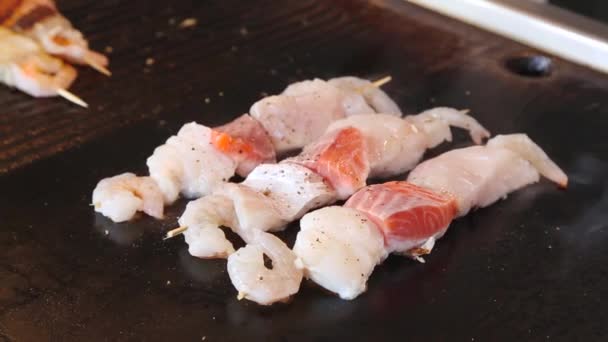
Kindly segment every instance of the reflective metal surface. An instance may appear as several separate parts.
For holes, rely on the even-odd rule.
[[[543,2],[524,0],[406,0],[411,2],[484,29],[537,48],[579,64],[590,67],[608,74],[608,27],[603,24]]]

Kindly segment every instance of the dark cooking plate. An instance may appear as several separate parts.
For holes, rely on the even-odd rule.
[[[87,111],[57,99],[34,100],[4,88],[0,89],[0,261],[0,341],[91,341],[95,340],[196,341],[263,340],[294,341],[383,340],[599,340],[606,337],[608,273],[608,77],[554,58],[549,69],[533,69],[536,51],[399,1],[172,1],[65,1],[58,4],[90,38],[94,48],[112,47],[112,79],[84,68],[73,90],[92,105]],[[565,192],[544,181],[510,195],[506,200],[457,220],[423,265],[394,255],[374,271],[366,293],[354,301],[343,301],[306,282],[291,304],[267,308],[237,299],[222,262],[191,258],[181,237],[162,242],[163,233],[174,226],[185,204],[181,202],[170,208],[168,218],[161,222],[144,217],[127,224],[113,224],[89,207],[91,192],[99,178],[127,171],[146,173],[145,157],[184,123],[193,119],[209,126],[224,123],[246,111],[263,93],[276,93],[292,81],[314,77],[327,78],[348,73],[373,79],[390,73],[394,80],[384,88],[410,114],[439,104],[467,109],[494,133],[527,132],[570,175],[570,186]],[[454,144],[431,151],[430,156],[468,142],[460,131]],[[192,17],[199,19],[195,27],[179,28],[180,21]],[[292,242],[298,225],[294,223],[283,236]]]

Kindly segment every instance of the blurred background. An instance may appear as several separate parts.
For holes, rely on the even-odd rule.
[[[550,0],[548,2],[555,5],[595,19],[600,20],[604,22],[608,22],[608,1],[604,0]],[[539,2],[547,2],[546,0],[533,0]]]

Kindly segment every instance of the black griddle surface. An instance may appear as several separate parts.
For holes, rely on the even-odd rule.
[[[538,52],[399,1],[142,1],[62,1],[58,2],[64,13],[89,36],[93,47],[100,50],[111,45],[112,79],[83,68],[73,90],[92,105],[88,112],[58,99],[33,99],[5,88],[0,88],[0,228],[0,341],[225,341],[248,340],[286,341],[393,340],[568,340],[601,340],[606,338],[608,271],[608,77],[555,58],[549,76],[525,77],[504,66],[510,58]],[[266,308],[238,299],[225,270],[225,262],[200,260],[190,257],[182,237],[163,242],[162,233],[173,227],[186,202],[177,202],[163,222],[143,217],[128,224],[113,224],[89,207],[91,191],[100,178],[128,171],[146,173],[145,158],[185,122],[195,120],[212,127],[235,118],[266,93],[277,93],[289,82],[314,77],[326,78],[347,74],[373,79],[390,73],[394,80],[384,88],[409,114],[439,105],[469,108],[472,114],[495,134],[526,132],[570,175],[570,187],[564,192],[545,181],[514,193],[505,200],[457,220],[423,265],[394,255],[374,271],[367,292],[355,301],[343,301],[306,282],[291,304]],[[427,153],[431,157],[450,148],[470,144],[460,131],[453,142]],[[199,19],[196,27],[181,29],[177,24],[190,17]],[[283,236],[292,241],[298,228],[296,223]],[[154,65],[146,66],[145,59],[154,58]]]

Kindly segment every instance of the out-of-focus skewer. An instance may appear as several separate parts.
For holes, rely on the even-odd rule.
[[[167,232],[164,239],[162,240],[166,240],[172,238],[181,234],[187,230],[189,228],[185,226],[180,226]]]
[[[60,88],[56,90],[58,95],[71,102],[85,108],[88,108],[88,104],[79,97],[65,89]]]
[[[95,61],[89,58],[85,57],[84,56],[84,61],[91,67],[101,73],[107,76],[111,76],[112,74],[110,70],[103,66],[99,64]]]

